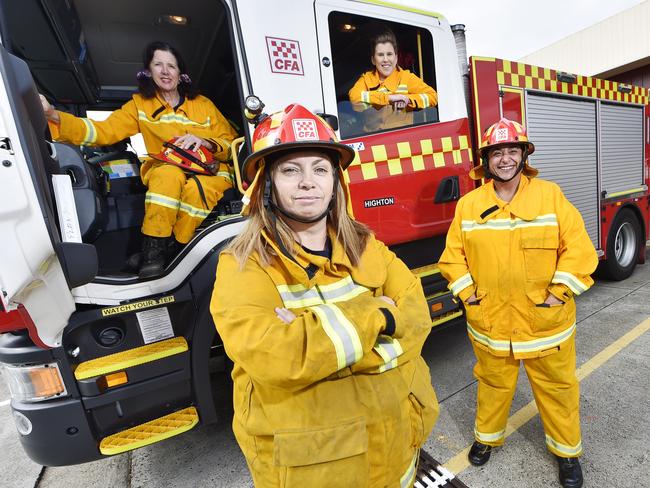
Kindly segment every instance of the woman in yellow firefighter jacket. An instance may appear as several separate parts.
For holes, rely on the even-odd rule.
[[[399,67],[397,53],[398,47],[395,35],[389,29],[373,38],[371,42],[371,63],[375,66],[374,70],[363,73],[348,93],[349,98],[356,110],[366,112],[366,130],[375,130],[399,127],[412,124],[413,118],[412,111],[437,106],[437,92],[416,75]]]
[[[582,452],[579,421],[579,391],[575,371],[575,351],[576,309],[573,297],[587,290],[593,283],[590,275],[596,268],[597,256],[579,213],[564,196],[556,184],[534,178],[539,173],[527,164],[527,156],[535,150],[522,125],[502,118],[485,132],[479,150],[482,163],[470,172],[473,179],[490,178],[488,182],[460,199],[439,264],[452,292],[464,301],[468,323],[468,331],[477,359],[474,372],[478,382],[478,403],[475,427],[475,442],[469,454],[471,464],[482,465],[489,459],[491,448],[504,443],[506,424],[516,385],[520,360],[524,363],[545,430],[547,447],[558,459],[562,486],[574,488],[582,485],[582,475],[577,458]]]
[[[215,176],[199,175],[189,179],[180,167],[154,160],[146,160],[141,169],[141,177],[148,189],[145,199],[145,214],[142,230],[145,237],[141,277],[153,276],[161,272],[165,261],[165,253],[174,239],[182,245],[191,240],[195,229],[221,197],[224,191],[232,186],[226,161],[230,156],[230,144],[236,134],[228,122],[210,100],[198,94],[185,70],[185,64],[179,52],[169,44],[157,41],[146,46],[143,57],[144,70],[138,73],[139,90],[127,103],[103,121],[95,121],[55,110],[41,95],[41,99],[53,139],[74,144],[96,146],[109,145],[141,132],[149,155],[160,153],[165,142],[177,137],[175,144],[184,150],[196,150],[204,146],[220,162]]]
[[[348,216],[346,191],[342,172],[354,158],[354,150],[337,142],[334,131],[322,120],[300,105],[293,105],[268,117],[254,130],[254,153],[244,162],[244,178],[251,183],[246,198],[250,215],[247,227],[220,256],[211,306],[213,318],[226,350],[234,365],[234,431],[257,488],[278,487],[342,488],[359,487],[412,487],[419,450],[437,419],[438,406],[426,364],[419,354],[430,329],[430,317],[420,282],[399,259],[364,226]]]

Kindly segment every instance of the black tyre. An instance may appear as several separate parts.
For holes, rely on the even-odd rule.
[[[601,263],[599,272],[604,278],[616,281],[624,280],[631,275],[638,260],[641,230],[640,225],[636,216],[632,210],[628,209],[622,209],[615,217],[608,235],[606,254],[607,259]]]

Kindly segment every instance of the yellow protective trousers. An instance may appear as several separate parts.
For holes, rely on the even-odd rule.
[[[545,431],[547,448],[554,454],[561,457],[576,457],[582,454],[579,414],[579,387],[575,372],[575,335],[548,354],[541,357],[522,359],[533,393]],[[520,364],[520,360],[514,359],[512,352],[507,356],[496,356],[487,351],[483,345],[473,341],[473,346],[477,361],[473,372],[478,381],[477,407],[475,429],[475,439],[484,444],[495,446],[503,444],[509,411],[516,387]]]
[[[144,164],[142,170],[142,181],[148,188],[145,199],[145,214],[142,227],[142,233],[148,236],[159,237],[168,237],[173,234],[178,242],[184,244],[190,241],[194,234],[196,228],[208,215],[227,189],[232,187],[232,182],[226,165],[222,163],[216,176],[195,175],[202,187],[205,203],[195,180],[177,166],[153,161]]]

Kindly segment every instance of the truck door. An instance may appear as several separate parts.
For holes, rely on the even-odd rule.
[[[352,199],[355,218],[369,225],[385,243],[396,244],[444,235],[453,216],[457,199],[474,187],[467,174],[472,165],[467,115],[453,36],[446,20],[437,14],[359,2],[336,0],[315,0],[315,10],[325,111],[338,117],[341,140],[358,150],[358,156],[346,172]],[[347,93],[363,72],[375,69],[370,62],[372,52],[371,37],[389,28],[397,38],[398,66],[415,74],[438,93],[438,105],[415,110],[394,110],[392,106],[379,106],[351,103]]]
[[[6,325],[9,314],[18,310],[26,311],[37,332],[36,343],[52,347],[60,345],[62,331],[75,307],[66,276],[55,248],[61,253],[61,246],[51,191],[51,174],[55,172],[56,164],[50,156],[45,138],[46,122],[34,83],[26,63],[10,54],[0,45],[0,169],[0,320],[0,325]]]

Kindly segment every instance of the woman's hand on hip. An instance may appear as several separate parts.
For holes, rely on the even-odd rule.
[[[213,145],[212,143],[192,134],[186,134],[182,136],[177,136],[175,143],[178,146],[182,149],[198,150],[202,146],[206,147],[209,151],[213,151]]]
[[[547,298],[544,303],[548,304],[549,305],[555,305],[561,304],[565,303],[563,302],[557,298],[552,294],[549,294],[549,295]]]
[[[293,322],[296,318],[296,315],[291,311],[285,308],[277,307],[276,306],[275,310],[277,317],[281,319],[285,324],[289,324]]]

